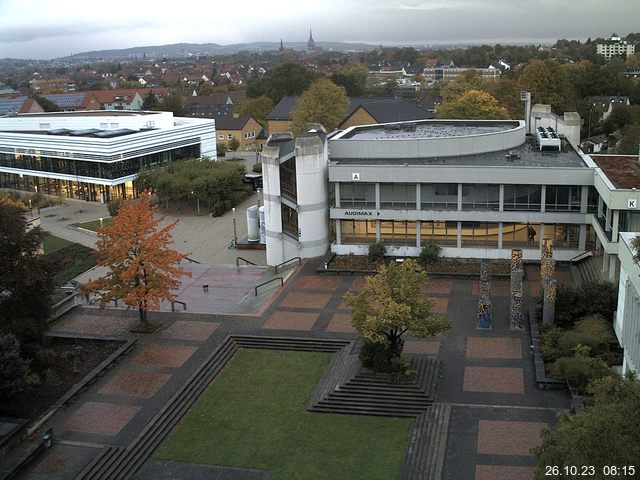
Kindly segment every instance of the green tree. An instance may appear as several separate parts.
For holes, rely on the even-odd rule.
[[[605,133],[609,134],[617,130],[622,128],[631,123],[632,123],[633,119],[632,109],[625,105],[614,108],[610,115],[603,121],[603,126]]]
[[[158,102],[153,110],[164,111],[168,111],[173,112],[174,116],[182,116],[184,112],[181,94],[174,92],[164,97],[162,102]]]
[[[227,145],[229,150],[234,152],[238,149],[240,145],[240,142],[234,135],[231,140],[228,141]]]
[[[12,200],[7,196],[0,196],[0,332],[14,334],[22,342],[36,340],[40,340],[40,336],[46,327],[53,289],[52,271],[55,267],[40,252],[44,232],[38,227],[30,228],[24,215],[26,209],[22,203]]]
[[[309,123],[317,123],[321,124],[330,132],[334,130],[345,117],[349,103],[346,93],[343,87],[338,86],[326,78],[322,78],[313,83],[299,98],[296,106],[292,113],[292,122],[291,129],[294,134],[298,135],[306,131]]]
[[[251,97],[257,97],[263,95],[269,96],[275,105],[285,96],[296,96],[301,94],[308,89],[315,78],[315,73],[300,65],[292,63],[286,63],[277,67],[269,74],[260,79],[251,80],[248,85],[247,90],[247,95]]]
[[[253,98],[248,97],[234,107],[234,111],[240,115],[248,115],[254,118],[265,127],[266,117],[271,111],[274,105],[272,100],[265,95],[264,95]]]
[[[59,112],[60,110],[56,103],[44,97],[37,95],[33,95],[33,99],[42,107],[45,112]]]
[[[633,124],[631,125],[626,125],[622,130],[622,137],[619,144],[616,149],[616,153],[631,155],[637,155],[640,147],[640,124]]]
[[[29,361],[21,357],[20,343],[16,337],[12,334],[0,334],[0,402],[10,400],[23,391],[26,385],[25,380],[27,376],[30,372]]]
[[[497,100],[487,92],[475,90],[470,90],[463,94],[458,100],[444,103],[437,108],[437,118],[456,119],[508,119],[509,117],[507,110],[498,104]]]
[[[559,63],[554,60],[548,59],[546,60],[533,60],[523,70],[518,80],[518,87],[522,90],[530,91],[532,95],[532,103],[549,104],[554,112],[558,114],[562,114],[566,111],[574,110],[573,91],[566,72]]]
[[[336,85],[344,87],[346,92],[347,96],[352,97],[364,96],[366,92],[366,87],[368,75],[368,70],[364,65],[354,66],[355,67],[346,68],[331,74],[330,78]]]
[[[535,474],[535,480],[548,479],[547,466],[558,466],[562,472],[563,467],[582,466],[594,466],[594,473],[588,477],[597,480],[607,480],[611,478],[636,478],[638,474],[638,458],[640,458],[640,416],[630,413],[640,411],[640,382],[630,375],[625,378],[610,376],[594,381],[589,388],[593,396],[593,403],[575,416],[565,411],[560,416],[558,425],[554,430],[544,430],[542,444],[534,449],[538,467]],[[610,474],[603,467],[618,466],[618,475]],[[631,465],[635,467],[635,472],[624,471],[619,467]]]
[[[444,315],[432,312],[435,301],[424,296],[421,288],[427,278],[427,274],[414,259],[408,259],[401,263],[391,262],[378,268],[377,274],[366,278],[364,288],[357,293],[348,292],[344,297],[345,303],[352,308],[352,325],[367,343],[383,345],[389,362],[401,355],[403,347],[402,337],[406,333],[419,337],[432,336],[450,329],[452,324]]]
[[[153,110],[156,108],[157,104],[157,100],[155,95],[152,90],[150,90],[143,100],[143,104],[142,106],[143,110]]]

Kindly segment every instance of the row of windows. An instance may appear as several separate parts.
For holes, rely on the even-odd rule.
[[[0,166],[20,169],[96,178],[112,180],[124,177],[138,173],[142,168],[169,163],[176,160],[191,158],[198,158],[200,154],[200,145],[194,145],[129,159],[117,162],[107,163],[27,155],[0,154]]]
[[[461,210],[491,210],[498,211],[500,207],[500,186],[492,184],[462,184],[461,194]],[[503,211],[542,211],[542,185],[504,185]],[[420,184],[420,209],[458,210],[458,184],[451,184]],[[380,209],[417,209],[416,184],[406,183],[396,183],[392,184],[380,183]],[[563,186],[547,185],[544,200],[545,211],[560,211],[579,212],[581,207],[582,186]],[[340,208],[358,207],[376,208],[376,200],[375,183],[340,183]],[[597,211],[598,194],[594,187],[590,187],[587,201],[588,213]]]
[[[339,220],[341,233],[340,238],[341,244],[368,244],[380,241],[386,245],[405,246],[416,246],[418,234],[421,244],[431,240],[441,246],[458,246],[458,236],[460,236],[461,247],[476,247],[499,248],[499,237],[502,232],[502,248],[523,247],[536,248],[540,245],[542,224],[439,221],[421,221],[418,228],[418,221]],[[555,248],[578,250],[580,225],[560,224],[544,224],[544,237],[553,239]],[[379,222],[379,238],[377,232]]]
[[[255,138],[256,135],[254,130],[250,132],[248,132],[244,133],[244,139],[248,139]],[[228,134],[227,135],[227,140],[232,140],[234,136],[230,133]],[[220,140],[224,140],[225,138],[224,134],[219,134],[218,139]]]

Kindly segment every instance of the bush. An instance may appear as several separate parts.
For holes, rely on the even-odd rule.
[[[576,331],[593,337],[597,339],[599,343],[598,350],[604,352],[608,350],[611,342],[614,338],[614,336],[611,323],[606,320],[600,314],[595,314],[584,317],[577,322],[574,329]]]
[[[371,369],[377,372],[388,374],[391,381],[404,381],[415,377],[416,373],[407,360],[401,357],[401,353],[403,349],[404,341],[400,340],[395,351],[391,350],[385,343],[365,341],[360,352],[359,358],[363,366]]]
[[[111,217],[115,217],[117,215],[122,201],[118,198],[115,198],[108,202],[107,206],[109,213]]]
[[[583,352],[577,351],[574,356],[560,358],[551,366],[551,373],[556,377],[566,379],[572,388],[576,388],[583,393],[591,381],[610,375],[611,371],[604,361],[598,358],[590,357]]]
[[[20,344],[17,338],[12,334],[0,335],[0,400],[8,400],[14,397],[23,391],[26,385],[26,378],[30,372],[30,362],[21,357]]]
[[[419,257],[420,262],[424,264],[432,264],[436,262],[440,256],[441,249],[434,241],[428,241],[422,248]]]
[[[592,315],[600,315],[606,320],[610,319],[617,306],[617,285],[610,282],[592,282],[585,283],[579,287],[566,284],[558,284],[555,309],[555,324],[562,328],[568,329],[573,327],[578,320],[584,317]],[[542,297],[538,298],[537,312],[540,317]]]
[[[217,156],[220,157],[224,157],[226,153],[228,150],[227,143],[225,142],[217,142],[216,145]]]
[[[369,245],[368,252],[368,257],[370,261],[375,262],[384,260],[384,256],[386,255],[386,247],[382,242],[378,242]]]
[[[253,165],[252,170],[253,172],[258,173],[262,173],[262,163],[257,163]]]
[[[564,357],[571,356],[577,346],[582,345],[588,347],[590,352],[594,355],[598,355],[604,352],[599,350],[600,344],[599,339],[591,335],[579,332],[575,330],[569,330],[563,334],[560,340],[560,356]]]
[[[226,210],[223,202],[218,202],[213,205],[213,206],[211,210],[211,213],[213,217],[218,217],[224,214]]]
[[[551,363],[560,358],[561,354],[560,345],[560,341],[563,335],[564,331],[556,326],[552,326],[541,329],[539,346],[539,350],[545,362]]]

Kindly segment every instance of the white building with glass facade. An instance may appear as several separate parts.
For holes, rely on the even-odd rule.
[[[636,252],[631,245],[632,239],[640,233],[621,233],[619,257],[620,261],[620,272],[618,294],[618,306],[615,314],[614,329],[620,345],[624,348],[623,365],[623,373],[634,370],[639,373],[640,365],[640,266],[633,257]]]
[[[178,118],[169,112],[94,111],[29,114],[0,117],[0,187],[9,188],[92,201],[107,201],[114,197],[126,198],[137,196],[134,181],[141,168],[169,163],[180,159],[208,157],[216,160],[215,121],[207,119]]]
[[[267,260],[271,265],[295,256],[317,256],[324,245],[339,254],[366,254],[371,243],[383,241],[390,256],[417,256],[425,242],[433,241],[442,247],[444,256],[468,258],[509,258],[511,248],[522,248],[525,260],[539,260],[542,239],[554,239],[554,258],[564,262],[590,249],[603,255],[602,270],[610,279],[615,277],[619,233],[640,224],[640,190],[610,180],[605,159],[593,159],[577,148],[571,137],[560,134],[552,127],[539,125],[528,134],[525,121],[422,120],[418,121],[352,127],[325,138],[313,133],[328,149],[318,149],[313,165],[327,165],[309,174],[307,160],[297,155],[295,138],[272,137],[266,145],[278,148],[263,156],[265,206],[278,215],[270,220],[271,248],[278,252],[271,263],[267,242]],[[301,218],[310,211],[316,212],[314,222],[301,226]],[[305,241],[318,242],[314,255],[301,247]],[[308,205],[297,202],[300,192],[314,199]],[[616,166],[623,159],[612,159]]]

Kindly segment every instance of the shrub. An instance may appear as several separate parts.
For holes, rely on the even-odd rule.
[[[113,198],[107,205],[108,210],[111,217],[115,217],[118,213],[121,203],[121,199],[117,198]]]
[[[606,352],[609,348],[609,346],[614,337],[613,334],[611,323],[606,320],[600,314],[595,314],[584,317],[576,323],[574,330],[580,333],[591,336],[597,339],[599,344],[597,350],[601,352]]]
[[[217,156],[220,157],[224,157],[226,153],[228,150],[227,143],[225,142],[217,142],[216,145]]]
[[[566,379],[572,387],[584,392],[591,381],[610,375],[611,371],[604,361],[598,358],[590,357],[579,347],[574,356],[560,358],[551,366],[551,372],[555,377]]]
[[[370,261],[375,262],[382,261],[386,253],[386,246],[380,242],[376,242],[378,243],[373,243],[369,245],[368,252],[368,257]]]
[[[560,356],[564,357],[572,355],[575,348],[580,345],[588,347],[590,352],[596,355],[603,353],[599,349],[600,344],[599,339],[591,335],[579,332],[575,330],[569,330],[563,334],[560,340]]]
[[[436,262],[440,256],[441,249],[434,241],[428,241],[422,248],[419,257],[420,262],[424,264],[432,264]]]
[[[555,309],[555,324],[562,328],[568,329],[573,327],[578,320],[586,316],[598,314],[606,320],[612,318],[612,312],[616,310],[617,306],[617,286],[610,282],[589,282],[578,287],[566,284],[558,284]],[[538,297],[537,313],[539,318],[542,308],[542,296]]]
[[[558,359],[561,355],[560,346],[560,341],[563,335],[564,331],[556,326],[549,326],[541,330],[539,346],[539,350],[545,362],[551,363]]]
[[[258,173],[262,173],[262,163],[257,163],[253,165],[252,170],[253,172]]]
[[[218,217],[224,214],[226,210],[225,206],[223,202],[216,202],[213,206],[211,210],[211,213],[213,217]]]
[[[392,358],[390,367],[390,371],[388,375],[389,380],[395,382],[401,382],[415,379],[417,374],[416,370],[412,367],[410,362],[406,359],[400,356]]]
[[[0,335],[0,400],[6,400],[10,399],[23,391],[26,385],[26,378],[30,372],[30,361],[21,357],[20,344],[17,338],[12,334]]]

